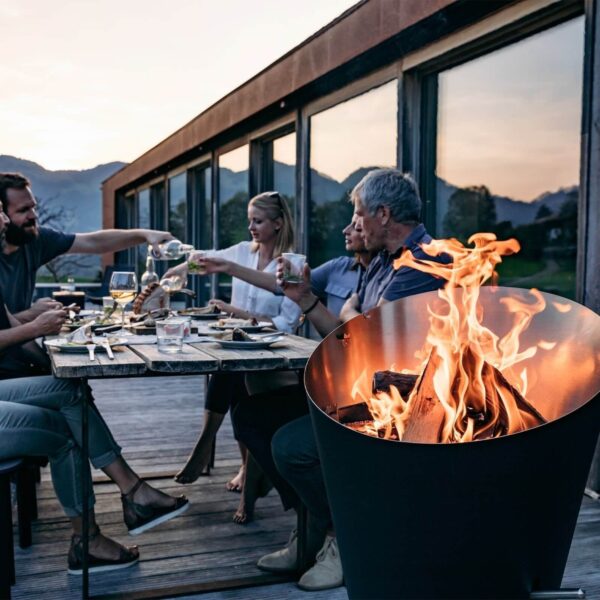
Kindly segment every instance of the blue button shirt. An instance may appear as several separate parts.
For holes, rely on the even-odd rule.
[[[345,301],[358,287],[365,268],[352,257],[343,256],[330,260],[311,271],[311,284],[313,292],[321,298],[326,300],[326,305],[329,311],[338,316]]]
[[[429,243],[432,239],[425,229],[424,225],[420,224],[410,234],[403,245],[395,253],[390,253],[385,250],[381,251],[371,262],[364,276],[359,292],[360,310],[365,312],[375,307],[381,298],[391,301],[415,294],[438,289],[444,286],[445,280],[434,277],[429,274],[407,267],[403,267],[397,270],[393,269],[393,261],[400,256],[405,249],[409,249],[417,259],[426,259],[446,263],[450,261],[448,256],[434,257],[426,254],[419,245]]]

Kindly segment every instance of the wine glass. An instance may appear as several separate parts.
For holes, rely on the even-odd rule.
[[[137,294],[137,287],[138,287],[136,275],[134,272],[123,272],[115,271],[112,275],[110,280],[109,289],[111,297],[120,305],[122,314],[121,325],[124,328],[124,320],[125,306],[134,300]]]

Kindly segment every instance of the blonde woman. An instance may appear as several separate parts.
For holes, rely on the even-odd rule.
[[[248,268],[275,274],[277,267],[277,256],[294,249],[294,232],[290,210],[284,198],[277,192],[266,192],[251,198],[248,207],[248,229],[252,239],[221,250],[212,251],[211,255]],[[214,438],[229,408],[248,395],[242,374],[229,373],[225,375],[217,374],[211,377],[207,392],[203,427],[200,437],[185,466],[175,477],[177,482],[187,484],[196,480],[208,464]],[[298,305],[281,295],[259,288],[233,277],[231,304],[218,299],[210,300],[223,311],[239,318],[255,318],[262,321],[268,321],[279,330],[291,333],[297,328],[301,312]],[[246,450],[240,445],[243,463],[239,473],[227,486],[232,491],[242,491]],[[246,515],[236,513],[238,522],[244,522],[252,509],[246,506]],[[187,267],[181,265],[170,271],[184,273]]]

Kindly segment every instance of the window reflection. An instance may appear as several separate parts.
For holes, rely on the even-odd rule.
[[[249,145],[244,146],[219,156],[219,197],[218,230],[219,248],[225,248],[249,239],[249,233],[247,229],[247,207],[249,199]],[[231,280],[229,276],[219,275],[218,280],[218,296],[229,301],[231,293]]]
[[[392,167],[396,165],[397,97],[397,84],[395,80],[381,86],[311,117],[310,168],[310,191],[309,258],[311,265],[316,266],[332,258],[345,253],[342,230],[351,219],[352,206],[348,201],[348,193],[369,170],[378,167]]]
[[[516,237],[522,245],[521,253],[508,258],[499,266],[500,284],[521,287],[535,287],[573,298],[575,291],[575,274],[583,51],[583,16],[445,72],[439,74],[438,122],[436,184],[437,189],[436,232],[438,236],[455,236],[464,241],[475,231],[493,231],[501,238]]]
[[[248,174],[249,164],[249,148],[247,144],[219,157],[219,224],[218,231],[220,248],[225,248],[242,241],[250,239],[247,228],[247,206],[249,199]]]
[[[168,208],[168,223],[169,231],[178,239],[185,242],[187,237],[186,233],[187,215],[186,186],[186,172],[169,178],[168,193],[169,193]]]
[[[149,188],[147,188],[138,192],[138,204],[137,227],[145,229],[151,229],[150,210],[150,192]],[[145,269],[145,262],[147,254],[147,248],[145,244],[143,244],[138,247],[138,273],[143,273]]]
[[[293,218],[296,220],[296,203],[295,199],[296,183],[296,133],[291,133],[273,140],[273,189],[279,192],[286,200],[288,204]]]

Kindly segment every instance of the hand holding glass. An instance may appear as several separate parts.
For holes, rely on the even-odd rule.
[[[284,260],[283,267],[282,280],[287,283],[296,284],[301,283],[304,279],[304,267],[306,263],[306,256],[301,254],[289,253],[282,253],[282,257]]]
[[[110,296],[121,306],[122,315],[121,326],[124,326],[124,320],[125,306],[134,300],[137,294],[137,280],[135,272],[119,272],[117,271],[112,274],[109,286]]]

